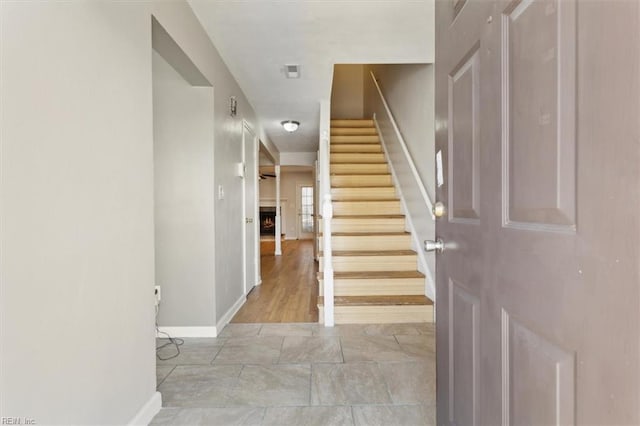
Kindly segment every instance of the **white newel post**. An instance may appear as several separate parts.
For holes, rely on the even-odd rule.
[[[332,264],[331,224],[333,213],[331,198],[331,194],[325,194],[323,204],[323,243],[324,267],[323,274],[324,318],[325,327],[330,327],[334,326],[334,274]]]
[[[323,247],[323,287],[324,309],[324,326],[329,327],[334,326],[334,276],[332,260],[331,222],[333,215],[332,199],[330,189],[330,155],[329,134],[327,130],[321,131],[320,146],[320,168],[321,174],[320,185],[322,197]]]

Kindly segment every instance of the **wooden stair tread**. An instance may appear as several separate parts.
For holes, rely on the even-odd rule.
[[[369,172],[365,174],[341,173],[331,173],[330,176],[357,176],[362,177],[371,176],[375,176],[390,175],[390,172],[386,172],[374,173]],[[359,163],[362,164],[364,163]]]
[[[364,271],[360,272],[334,272],[334,279],[396,279],[419,278],[423,278],[426,276],[418,271]],[[317,272],[317,279],[323,279],[324,277],[323,272]]]
[[[370,145],[380,145],[380,141],[368,141],[364,140],[366,141],[335,141],[330,143],[330,145],[343,145],[349,144]],[[339,136],[334,136],[334,138],[338,137]]]
[[[334,306],[377,306],[400,305],[433,305],[433,301],[425,296],[415,295],[401,296],[334,296]],[[318,296],[318,305],[324,306],[324,296]]]
[[[392,188],[394,187],[393,185],[389,184],[385,185],[365,186],[350,186],[352,185],[346,186],[341,186],[343,185],[335,186],[331,186],[332,190],[333,188],[340,189],[352,189],[356,190],[369,189]]]
[[[335,134],[339,135],[350,134],[364,134],[368,135],[377,133],[376,127],[346,127],[348,126],[340,127],[332,126],[330,129],[332,135]]]
[[[351,219],[403,219],[406,217],[403,215],[335,215],[334,214],[333,219],[342,219],[346,218]]]
[[[388,163],[385,158],[365,157],[365,159],[356,158],[358,159],[346,157],[335,157],[344,154],[354,154],[362,156],[368,154],[377,154],[384,155],[380,153],[334,153],[329,155],[333,156],[330,160],[331,164],[352,165],[356,164],[361,165],[368,165],[373,164],[378,165],[382,163]]]
[[[373,120],[369,119],[330,119],[330,126],[334,128],[351,127],[351,128],[362,127],[375,127]]]
[[[351,151],[345,152],[339,151],[341,152],[331,152],[330,155],[343,154],[355,154],[359,155],[366,154],[384,154],[381,152],[361,151]],[[367,164],[365,163],[357,163],[360,164]]]
[[[399,201],[399,198],[395,197],[397,198],[385,198],[365,199],[361,199],[357,198],[353,199],[333,199],[332,201],[333,203],[354,202],[390,202]]]
[[[358,232],[360,233],[352,232],[333,232],[331,236],[351,236],[355,237],[368,236],[404,236],[411,234],[408,232]],[[323,235],[323,233],[319,231],[319,235]]]
[[[379,250],[373,251],[333,251],[333,257],[341,256],[345,257],[358,256],[397,256],[416,255],[416,252],[412,250]],[[324,251],[320,251],[318,255],[323,256]]]

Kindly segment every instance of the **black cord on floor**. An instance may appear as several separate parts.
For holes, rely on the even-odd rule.
[[[155,323],[156,331],[156,335],[165,335],[169,341],[161,345],[156,347],[156,355],[158,359],[164,361],[172,359],[178,357],[180,354],[180,346],[184,345],[184,340],[180,338],[173,338],[167,333],[159,330],[157,319],[158,314],[159,310],[159,304],[156,307],[156,318]],[[161,349],[173,345],[174,345],[176,349],[176,353],[169,357],[163,358],[160,354]]]

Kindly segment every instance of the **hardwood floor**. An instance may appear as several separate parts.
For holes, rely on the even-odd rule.
[[[261,241],[261,268],[262,284],[256,287],[249,293],[246,303],[234,317],[231,322],[236,323],[261,323],[318,322],[317,300],[318,292],[318,284],[316,278],[318,265],[313,258],[313,240],[287,240],[282,242],[282,256],[273,256],[275,241]]]

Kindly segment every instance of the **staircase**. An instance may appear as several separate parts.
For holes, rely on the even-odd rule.
[[[334,311],[336,324],[369,323],[433,322],[433,302],[425,296],[425,276],[417,270],[417,255],[411,248],[411,235],[405,231],[405,219],[392,180],[388,165],[373,120],[331,120],[330,171],[331,193],[333,201],[332,237],[334,280]],[[323,266],[322,239],[320,239],[320,271],[318,275],[321,296],[323,293]],[[323,297],[319,296],[318,301],[320,323],[324,322]],[[322,234],[322,220],[319,230]]]

